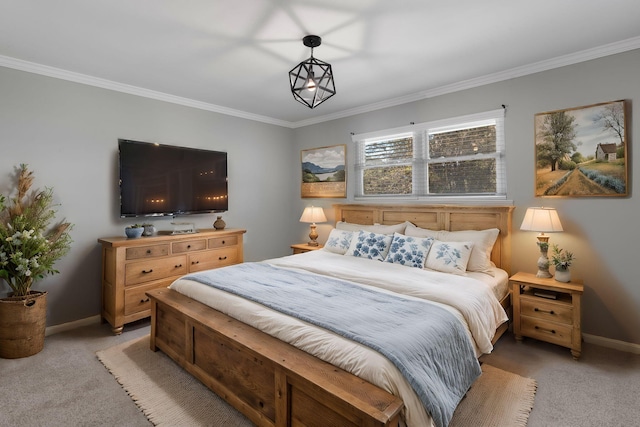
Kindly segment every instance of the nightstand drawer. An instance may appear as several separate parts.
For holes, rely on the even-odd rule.
[[[543,298],[521,295],[521,306],[520,310],[522,315],[549,321],[559,322],[568,325],[572,325],[573,311],[572,306],[566,303],[543,299]]]
[[[571,347],[572,341],[572,326],[547,321],[535,318],[531,318],[526,316],[521,316],[521,331],[522,335],[542,340],[551,343],[568,347]]]

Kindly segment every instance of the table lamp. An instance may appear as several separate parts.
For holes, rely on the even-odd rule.
[[[311,206],[305,208],[299,222],[311,223],[310,228],[311,230],[309,236],[310,240],[307,245],[313,246],[317,246],[319,245],[316,239],[318,238],[318,234],[316,230],[316,222],[326,222],[327,219],[322,208],[318,207]]]
[[[555,208],[535,207],[533,208],[527,208],[520,230],[527,231],[536,231],[541,233],[537,237],[537,244],[540,249],[540,256],[537,262],[538,270],[536,277],[545,278],[553,277],[549,271],[549,262],[547,254],[549,243],[549,237],[543,233],[548,232],[561,232],[563,229],[559,217]]]

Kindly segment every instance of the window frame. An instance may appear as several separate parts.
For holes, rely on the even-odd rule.
[[[505,109],[499,109],[490,111],[438,120],[389,129],[352,135],[352,141],[355,146],[354,166],[356,181],[354,199],[370,201],[374,199],[387,200],[425,200],[437,202],[468,201],[478,200],[484,202],[492,200],[506,200],[507,195],[506,166],[506,147],[504,127]],[[448,132],[484,126],[495,125],[496,129],[496,151],[491,153],[459,156],[462,161],[496,158],[496,193],[452,194],[428,194],[428,164],[456,161],[454,157],[431,159],[428,154],[428,134]],[[365,165],[365,144],[377,141],[402,138],[408,136],[413,136],[412,181],[412,193],[400,195],[373,194],[369,195],[364,195],[364,171],[373,167]]]

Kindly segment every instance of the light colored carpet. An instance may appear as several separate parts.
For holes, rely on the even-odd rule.
[[[159,426],[214,426],[244,427],[254,426],[251,422],[176,364],[162,352],[152,352],[149,348],[149,338],[146,336],[96,352],[97,356],[152,423]],[[485,362],[482,376],[476,381],[456,410],[450,427],[495,427],[506,426],[511,427],[526,426],[529,414],[533,406],[536,389],[536,381],[489,366]]]

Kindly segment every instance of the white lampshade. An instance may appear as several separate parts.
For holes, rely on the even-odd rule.
[[[300,218],[300,222],[309,223],[326,222],[327,219],[322,208],[318,207],[311,206],[305,208],[301,217]]]
[[[532,208],[527,208],[527,210],[520,229],[525,231],[550,232],[561,232],[563,229],[559,217],[555,208],[537,207]]]

